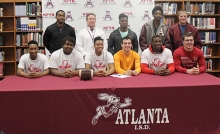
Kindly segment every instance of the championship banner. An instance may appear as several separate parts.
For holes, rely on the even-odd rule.
[[[118,16],[122,13],[128,15],[128,27],[137,34],[138,38],[143,24],[153,19],[152,13],[152,9],[155,7],[154,0],[42,0],[42,4],[43,26],[44,32],[48,26],[56,22],[56,11],[60,10],[64,10],[66,14],[66,23],[70,25],[75,28],[76,36],[79,31],[87,26],[86,21],[86,14],[91,13],[96,13],[96,26],[104,31],[108,40],[110,33],[119,27],[119,20]],[[48,57],[48,50],[47,52],[46,51]]]

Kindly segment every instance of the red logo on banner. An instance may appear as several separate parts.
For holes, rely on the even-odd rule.
[[[85,16],[90,12],[85,12],[84,11],[83,16]]]
[[[152,0],[141,0],[141,2],[152,2]]]
[[[71,11],[67,11],[66,20],[69,21],[73,21],[74,20],[71,14]]]
[[[54,6],[53,2],[51,1],[53,0],[48,0],[46,4],[44,5],[46,9],[47,8],[53,8]]]
[[[121,13],[125,14],[129,16],[134,14],[131,12],[123,12]]]
[[[114,26],[103,26],[103,29],[104,31],[109,30],[114,30]]]
[[[47,17],[53,17],[54,18],[55,17],[55,13],[43,13],[43,17],[49,18]]]
[[[148,11],[145,11],[144,16],[142,18],[143,20],[147,20],[147,21],[151,19],[149,16]]]
[[[128,7],[132,7],[132,5],[130,1],[131,0],[125,0],[124,5],[123,3],[124,7],[130,8]]]
[[[75,0],[63,0],[63,2],[75,2]]]
[[[90,8],[94,7],[92,0],[87,0],[86,4],[84,4],[85,9],[86,8]]]
[[[103,2],[114,2],[114,0],[103,0]]]
[[[113,19],[110,14],[110,11],[106,11],[106,13],[104,17],[103,16],[103,20],[108,21],[114,20]]]

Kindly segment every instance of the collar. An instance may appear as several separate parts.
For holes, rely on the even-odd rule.
[[[87,26],[86,28],[88,31],[88,28],[91,32],[91,28]],[[96,28],[95,26],[93,30],[97,29]]]
[[[163,45],[162,48],[160,52],[158,53],[153,51],[152,45],[149,45],[149,48],[150,52],[154,53],[155,54],[159,54],[163,52],[165,48]]]
[[[154,23],[154,19],[152,24],[155,28],[156,26]],[[160,25],[161,23],[161,21],[157,27],[157,29]]]
[[[58,28],[63,28],[66,24],[64,21],[64,25],[61,27],[58,26],[56,21],[55,24]]]
[[[187,21],[185,26],[189,25],[189,23]],[[176,23],[180,26],[179,22]]]
[[[120,34],[120,27],[117,27],[119,28],[114,31],[116,35],[117,34]],[[128,37],[131,33],[131,29],[130,31],[129,27],[127,33],[128,31],[128,35],[127,35]]]

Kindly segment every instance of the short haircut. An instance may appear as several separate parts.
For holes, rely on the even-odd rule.
[[[186,13],[187,16],[187,14],[186,10],[182,9],[178,11],[177,16],[179,17],[181,13]]]
[[[185,39],[185,37],[190,37],[190,36],[194,37],[192,33],[190,32],[186,32],[182,37],[183,42]]]
[[[88,18],[90,15],[94,15],[96,19],[96,15],[93,13],[88,13],[86,16],[86,20],[88,20]]]
[[[34,44],[36,44],[38,48],[38,42],[34,40],[32,40],[28,42],[28,48],[29,46],[29,45]]]
[[[58,14],[58,12],[64,12],[64,14],[66,13],[62,10],[58,10],[56,13],[56,17]]]
[[[162,39],[163,38],[159,35],[153,35],[152,38],[152,43],[155,37],[156,39],[158,37]]]
[[[122,44],[123,44],[123,40],[131,40],[132,42],[132,39],[128,36],[126,36],[122,38],[121,43]]]
[[[152,15],[153,14],[158,10],[161,11],[161,12],[163,16],[163,9],[159,6],[155,6],[152,11]]]
[[[119,15],[119,21],[121,18],[125,18],[124,17],[128,19],[128,16],[122,13]]]
[[[73,37],[69,36],[67,36],[63,38],[61,43],[62,47],[66,42],[67,41],[74,44],[72,45],[75,46],[76,41]]]
[[[96,41],[99,40],[103,41],[103,39],[99,36],[97,37],[95,37],[94,40],[94,45]]]

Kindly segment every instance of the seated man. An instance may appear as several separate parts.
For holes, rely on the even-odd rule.
[[[62,46],[62,48],[52,53],[49,63],[50,65],[50,73],[53,75],[59,76],[67,78],[72,77],[78,75],[78,69],[85,68],[85,65],[83,57],[80,52],[76,51],[78,50],[73,49],[75,45],[76,42],[74,38],[69,36],[65,36],[67,37],[64,37],[61,44]]]
[[[193,34],[189,32],[188,32],[184,34],[182,38],[183,46],[175,50],[173,55],[174,59],[174,64],[177,71],[178,72],[190,74],[197,74],[202,73],[206,71],[206,65],[204,56],[202,51],[198,48],[194,47],[194,41]]]
[[[50,74],[49,73],[49,65],[47,57],[43,54],[38,53],[38,43],[36,41],[30,40],[32,41],[28,42],[28,49],[29,53],[22,55],[19,62],[17,71],[17,75],[29,78],[37,78],[42,76]]]
[[[152,45],[149,45],[149,47],[143,51],[141,58],[141,68],[142,72],[150,74],[161,75],[161,76],[168,75],[169,75],[175,71],[175,69],[173,61],[172,52],[168,49],[163,46],[162,41],[162,37],[159,35],[154,35],[152,38]]]
[[[140,57],[138,53],[132,50],[131,51],[132,43],[132,42],[130,38],[128,37],[124,37],[123,39],[122,37],[121,47],[122,45],[122,50],[119,51],[114,55],[115,69],[117,73],[122,74],[129,76],[133,75],[137,75],[141,72],[140,63]]]
[[[113,57],[111,53],[105,50],[103,50],[104,48],[104,40],[100,37],[96,37],[94,40],[94,49],[96,50],[93,50],[86,54],[85,59],[85,67],[89,69],[93,69],[94,71],[94,75],[99,76],[105,76],[110,75],[115,72],[114,66],[114,62]]]

